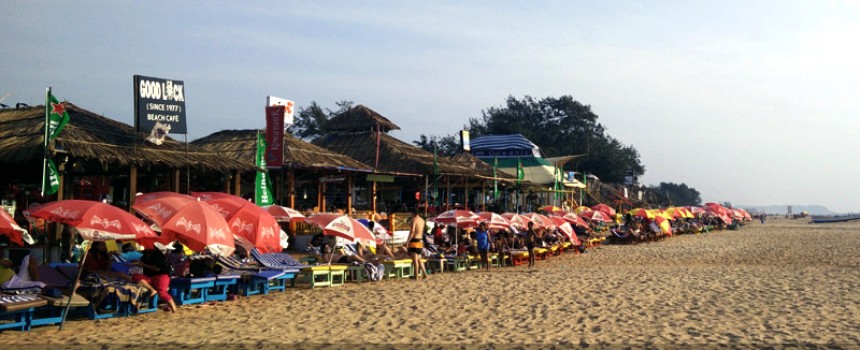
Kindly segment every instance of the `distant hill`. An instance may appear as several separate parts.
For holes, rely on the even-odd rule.
[[[811,215],[836,215],[837,213],[832,211],[825,207],[820,205],[791,205],[793,214],[798,214],[804,211],[808,212]],[[787,209],[789,205],[772,205],[762,206],[740,205],[736,205],[734,206],[746,209],[751,212],[760,212],[763,210],[769,214],[787,214]]]

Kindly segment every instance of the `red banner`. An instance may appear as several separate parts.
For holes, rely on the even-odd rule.
[[[286,106],[272,106],[266,108],[266,141],[268,145],[265,155],[266,164],[268,168],[279,168],[283,166],[283,158],[284,152],[283,148],[284,142],[284,118],[286,110]]]

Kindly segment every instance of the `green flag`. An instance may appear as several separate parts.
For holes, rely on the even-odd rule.
[[[558,189],[559,191],[559,167],[556,165],[554,165],[554,184],[553,189],[555,193],[555,199],[558,200],[559,196]]]
[[[435,147],[434,146],[433,155],[433,175],[439,175],[440,171],[439,168],[437,152]]]
[[[498,181],[494,178],[497,178],[497,174],[498,160],[495,156],[494,158],[493,171],[494,183],[493,196],[494,200],[498,199]]]
[[[47,137],[47,141],[53,140],[61,132],[65,125],[69,120],[69,115],[65,108],[65,106],[58,101],[58,99],[51,94],[50,90],[47,90],[46,97],[46,104],[45,106],[46,110],[45,114],[47,119],[46,125],[47,131],[46,133]]]
[[[519,185],[524,178],[525,176],[524,170],[522,166],[521,158],[517,158],[517,185]]]
[[[44,180],[45,182],[43,187],[44,191],[43,195],[51,195],[57,193],[59,186],[59,174],[57,169],[54,163],[51,159],[47,159],[46,164],[46,172],[47,174]]]
[[[256,165],[259,168],[257,172],[255,182],[255,203],[260,206],[272,205],[274,202],[271,190],[270,180],[266,172],[259,169],[266,169],[265,154],[267,144],[262,134],[258,133],[257,136]]]

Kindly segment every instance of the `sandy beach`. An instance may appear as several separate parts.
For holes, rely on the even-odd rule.
[[[97,349],[147,348],[153,345],[181,349],[349,348],[353,349],[404,348],[704,348],[859,348],[860,337],[860,223],[812,225],[806,220],[773,220],[764,225],[754,222],[737,231],[680,236],[653,243],[625,246],[604,246],[578,256],[568,254],[539,262],[536,270],[522,267],[432,275],[427,281],[398,280],[346,285],[339,288],[301,289],[204,306],[183,307],[174,315],[163,312],[127,318],[70,321],[61,333],[54,327],[38,327],[29,332],[5,331],[0,334],[0,345],[6,349],[40,348]]]

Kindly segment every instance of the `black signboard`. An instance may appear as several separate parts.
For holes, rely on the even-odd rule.
[[[134,89],[135,127],[137,131],[148,132],[152,142],[160,145],[167,133],[180,134],[187,134],[184,81],[150,77],[138,75],[134,75]]]

